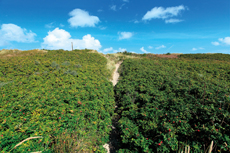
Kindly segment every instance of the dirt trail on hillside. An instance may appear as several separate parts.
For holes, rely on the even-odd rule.
[[[118,72],[118,68],[119,68],[122,62],[120,62],[114,65],[116,66],[113,76],[113,80],[112,81],[114,87],[118,82],[119,76],[120,76]]]
[[[102,146],[107,150],[107,153],[111,153],[115,152],[117,144],[118,134],[118,133],[115,127],[117,123],[117,121],[112,121],[112,130],[110,136],[110,140],[109,144],[106,144]],[[118,72],[118,68],[119,68],[122,62],[123,61],[119,62],[116,64],[115,65],[116,68],[115,69],[113,75],[113,79],[111,81],[113,84],[114,87],[118,82],[119,76],[120,76]],[[117,107],[116,105],[115,107]]]

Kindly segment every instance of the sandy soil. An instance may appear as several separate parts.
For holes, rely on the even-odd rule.
[[[113,80],[110,81],[114,84],[112,85],[115,86],[118,82],[119,76],[118,69],[122,62],[118,62],[120,63],[115,64],[115,68],[116,67],[114,72],[113,75]],[[107,143],[102,146],[107,150],[107,153],[110,153],[110,149],[112,146],[110,145],[112,145],[110,141],[110,144],[107,144]],[[114,124],[113,126],[112,124],[112,129],[115,130]],[[113,131],[112,133],[114,133]],[[116,137],[115,135],[114,137]]]
[[[112,81],[114,87],[118,82],[119,75],[118,70],[118,69],[122,62],[120,62],[114,65],[116,66],[113,76],[113,80]]]

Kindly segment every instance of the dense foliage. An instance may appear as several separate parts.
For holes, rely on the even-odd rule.
[[[219,62],[195,60],[172,59],[168,60],[164,59],[126,59],[120,68],[121,77],[118,83],[115,87],[115,97],[117,102],[119,119],[117,128],[119,128],[121,136],[121,143],[119,152],[177,152],[188,144],[191,148],[191,152],[204,152],[213,140],[214,142],[214,152],[229,151],[230,135],[230,64],[226,62]]]
[[[230,54],[214,53],[216,54],[182,54],[178,56],[182,58],[197,59],[206,59],[215,60],[226,61],[230,61]]]
[[[86,50],[82,51],[78,50],[70,52],[58,50],[60,51],[48,51],[48,53],[43,53],[23,52],[14,56],[0,59],[0,151],[8,151],[12,149],[16,152],[28,152],[36,151],[51,152],[51,147],[54,142],[55,137],[67,131],[77,133],[76,138],[80,149],[87,151],[86,149],[92,150],[100,152],[106,152],[102,145],[108,141],[111,128],[111,117],[114,112],[114,96],[112,83],[107,80],[111,76],[106,68],[107,59],[98,54],[90,53]],[[15,145],[30,137],[43,136],[39,139],[33,139],[26,141],[14,149],[13,148]]]

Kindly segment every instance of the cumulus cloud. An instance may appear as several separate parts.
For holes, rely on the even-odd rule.
[[[230,45],[230,37],[226,37],[224,38],[219,38],[218,41],[220,42],[214,41],[216,42],[211,42],[213,45],[217,46],[222,44],[225,45]]]
[[[52,31],[49,31],[47,36],[44,39],[43,37],[44,42],[42,44],[42,48],[51,49],[58,49],[71,50],[71,42],[73,42],[74,49],[85,49],[85,48],[89,49],[93,49],[98,50],[102,47],[99,41],[99,40],[96,39],[89,34],[85,35],[82,39],[72,39],[70,33],[62,29],[57,28]]]
[[[219,38],[218,40],[224,44],[229,45],[230,45],[230,37],[226,37],[224,38]]]
[[[79,9],[75,9],[68,14],[71,16],[73,16],[67,21],[69,22],[71,27],[96,27],[94,26],[100,22],[100,21],[98,17],[97,16],[93,16],[89,15],[90,14],[86,11]]]
[[[110,8],[111,10],[116,11],[116,5],[112,5]]]
[[[129,32],[118,32],[119,36],[119,40],[126,39],[128,39],[132,37],[133,35],[133,33]]]
[[[180,22],[183,20],[176,19],[172,19],[166,20],[166,19],[171,17],[178,16],[181,11],[186,10],[186,7],[182,5],[178,6],[172,7],[163,8],[165,7],[155,7],[151,10],[146,13],[143,17],[142,20],[160,19],[164,19],[166,23],[173,23]]]
[[[164,23],[175,23],[182,22],[184,20],[176,19],[169,19],[164,21],[166,22]]]
[[[140,50],[145,53],[150,53],[144,49],[144,47],[141,47]]]
[[[166,46],[162,45],[160,46],[155,48],[155,49],[159,49],[166,48]]]
[[[26,43],[35,42],[34,37],[37,35],[30,30],[29,32],[27,29],[23,28],[23,29],[20,27],[14,24],[2,24],[0,31],[0,45],[6,45],[11,41],[21,42]]]
[[[149,50],[150,49],[154,48],[152,46],[148,46]]]

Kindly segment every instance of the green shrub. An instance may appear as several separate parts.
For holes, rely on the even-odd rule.
[[[63,73],[65,74],[69,74],[75,76],[79,75],[78,74],[76,71],[68,69],[68,70]]]
[[[120,152],[153,152],[177,152],[188,144],[191,148],[191,152],[204,152],[209,146],[212,140],[215,142],[214,151],[227,152],[230,148],[225,144],[230,144],[230,96],[230,78],[228,74],[230,66],[227,62],[219,63],[220,62],[195,61],[172,59],[168,60],[162,59],[149,60],[145,59],[126,59],[122,64],[120,73],[121,78],[115,88],[115,95],[118,105],[118,113],[120,117],[117,127],[121,134]],[[199,77],[200,73],[204,77]]]
[[[59,68],[59,64],[57,64],[54,60],[51,65],[51,67],[58,69]]]
[[[70,62],[68,61],[66,61],[61,64],[64,66],[69,66],[70,64]]]
[[[209,54],[211,53],[206,54],[202,54],[198,53],[200,54],[182,54],[178,56],[181,58],[196,59],[200,59],[213,60],[228,61],[229,63],[230,59],[230,55],[228,54],[217,53]]]
[[[35,61],[35,65],[40,65],[40,61],[36,60]]]
[[[29,56],[20,57],[14,57],[7,59],[0,58],[0,71],[4,72],[4,76],[0,78],[2,86],[0,92],[0,152],[8,152],[13,148],[12,152],[33,152],[37,151],[48,152],[63,152],[77,149],[76,152],[105,152],[105,149],[101,146],[109,141],[110,127],[115,105],[114,100],[114,95],[112,83],[107,80],[110,75],[106,69],[107,59],[98,54],[93,54],[85,52],[85,50],[69,52],[59,50],[57,51],[49,51],[45,54],[33,54]],[[75,72],[72,68],[69,64],[67,71],[58,71],[59,67],[58,63],[65,63],[66,60],[82,63],[82,67]],[[35,65],[34,61],[38,59],[41,63],[39,66]],[[41,139],[29,139],[27,138],[41,136]],[[34,75],[38,70],[43,73],[39,75]],[[4,84],[14,79],[13,84]],[[20,142],[24,142],[22,144],[13,149]],[[74,141],[78,143],[73,146]],[[76,139],[72,141],[72,137]]]
[[[74,67],[79,68],[83,67],[79,64],[75,64]]]
[[[73,69],[70,73],[71,75],[76,76],[79,74],[75,71]]]

